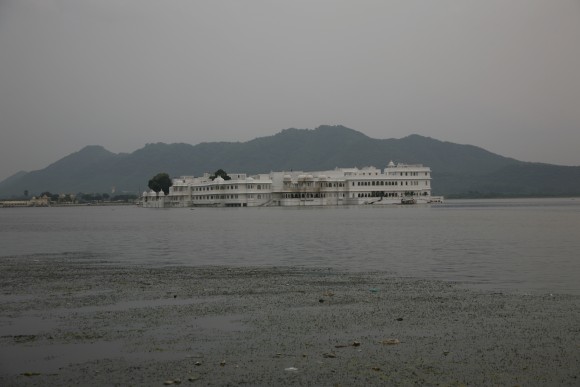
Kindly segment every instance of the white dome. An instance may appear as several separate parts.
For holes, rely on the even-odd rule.
[[[224,181],[225,180],[221,177],[219,176],[215,178],[214,181],[216,183],[223,183]]]
[[[283,179],[286,180],[291,180],[291,175],[286,174],[286,175],[283,176]]]

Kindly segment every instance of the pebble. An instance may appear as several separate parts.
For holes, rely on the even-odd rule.
[[[30,377],[31,376],[38,376],[41,374],[37,372],[23,372],[25,373],[21,373],[21,375]]]

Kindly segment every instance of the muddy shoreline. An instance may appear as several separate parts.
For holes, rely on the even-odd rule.
[[[580,385],[580,296],[559,294],[517,295],[470,290],[452,283],[395,277],[386,273],[351,273],[331,270],[289,267],[260,268],[214,267],[165,267],[121,266],[86,256],[0,257],[0,385],[191,385],[319,385],[323,386],[380,385]]]

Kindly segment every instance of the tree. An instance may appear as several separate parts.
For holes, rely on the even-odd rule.
[[[152,190],[158,195],[161,190],[161,187],[159,183],[153,178],[151,179],[150,179],[148,183],[148,187]]]
[[[231,180],[231,179],[223,169],[219,169],[211,176],[210,177],[211,180],[213,180],[218,177],[220,177],[224,179],[225,180]]]
[[[171,179],[167,173],[159,173],[149,180],[148,187],[152,190],[158,195],[160,191],[163,191],[165,195],[169,195],[169,188],[173,185]]]

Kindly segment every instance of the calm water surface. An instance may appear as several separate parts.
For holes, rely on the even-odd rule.
[[[503,291],[526,293],[580,293],[580,199],[516,199],[510,200],[450,200],[442,205],[420,206],[370,206],[315,208],[236,208],[146,209],[135,207],[69,207],[0,209],[0,256],[36,256],[41,259],[72,253],[88,259],[100,259],[127,264],[172,265],[222,265],[253,266],[257,265],[325,267],[357,271],[387,271],[397,275],[458,281],[474,286]]]

